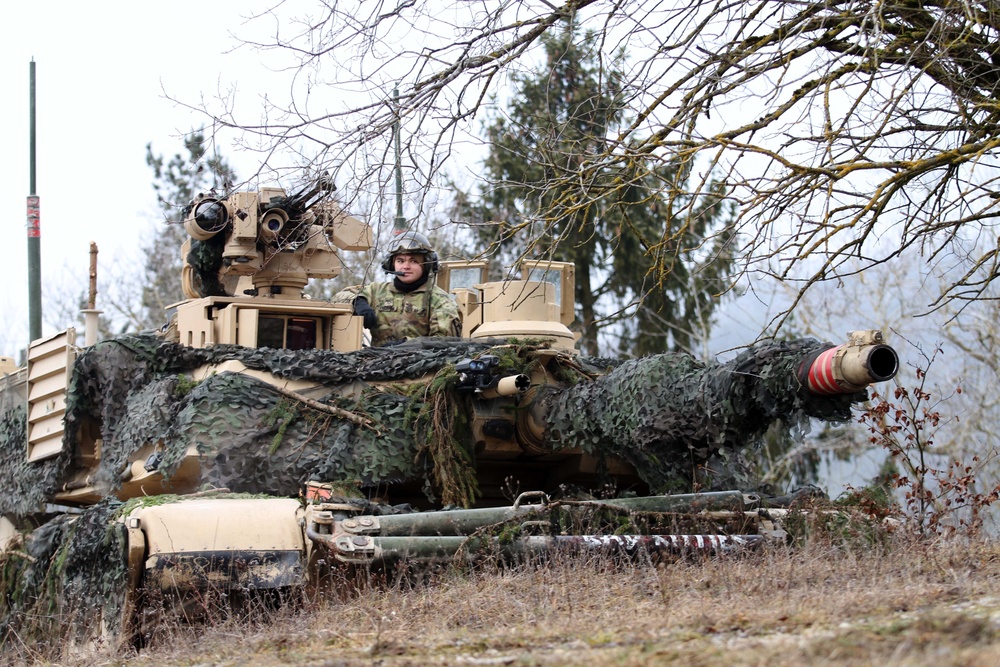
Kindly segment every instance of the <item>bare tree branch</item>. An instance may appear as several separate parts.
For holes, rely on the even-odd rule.
[[[281,56],[291,75],[289,102],[266,99],[251,123],[236,114],[239,108],[224,96],[220,110],[204,107],[217,125],[233,128],[268,157],[288,151],[315,165],[340,170],[347,189],[374,198],[391,190],[389,148],[394,122],[402,122],[410,197],[419,202],[458,161],[474,161],[482,151],[477,135],[495,100],[503,100],[508,78],[537,64],[540,38],[568,21],[596,34],[591,47],[603,53],[625,52],[628,64],[621,85],[628,121],[591,154],[551,157],[541,190],[564,193],[519,221],[505,221],[536,239],[545,239],[554,221],[606,201],[662,166],[686,162],[695,179],[663,184],[675,217],[717,181],[738,212],[741,275],[764,274],[799,281],[802,288],[893,260],[909,249],[919,249],[929,262],[965,262],[963,276],[925,298],[929,309],[953,299],[978,299],[998,274],[998,244],[969,241],[996,237],[1000,167],[1000,7],[985,0],[783,0],[664,2],[653,0],[573,0],[560,4],[536,0],[412,2],[344,2],[329,0],[304,17],[288,17],[283,3],[258,20],[274,20],[273,40],[249,45]],[[657,271],[669,274],[672,258],[663,254]],[[322,91],[336,91],[335,102],[318,102]],[[389,89],[399,86],[399,106],[390,103]],[[669,238],[648,241],[650,248],[669,246]],[[701,182],[702,193],[683,184]]]

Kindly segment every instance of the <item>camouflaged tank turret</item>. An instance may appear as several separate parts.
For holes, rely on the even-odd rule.
[[[781,538],[781,528],[760,508],[752,467],[763,434],[776,420],[788,425],[811,418],[844,421],[869,384],[893,377],[898,361],[877,331],[856,332],[840,347],[810,339],[758,343],[726,363],[707,363],[676,353],[623,361],[582,357],[575,349],[572,264],[524,260],[512,280],[488,283],[486,262],[441,262],[435,281],[454,297],[464,320],[461,338],[418,338],[385,348],[365,347],[361,324],[348,303],[311,301],[301,294],[307,280],[339,275],[339,251],[369,248],[372,231],[332,203],[330,185],[320,182],[291,195],[277,188],[197,199],[190,208],[184,284],[188,295],[166,333],[122,336],[77,349],[72,330],[33,343],[26,368],[5,375],[0,402],[0,534],[0,635],[48,630],[37,611],[73,601],[79,614],[130,635],[149,591],[270,590],[316,583],[334,567],[501,552],[514,555],[556,548],[597,549],[623,552],[704,549],[722,552]],[[634,534],[606,536],[610,516],[617,534],[626,519]],[[679,532],[678,512],[692,518]]]

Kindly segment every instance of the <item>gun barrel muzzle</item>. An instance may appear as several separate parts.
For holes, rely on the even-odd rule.
[[[484,390],[480,394],[482,398],[490,399],[502,396],[510,396],[526,392],[530,386],[530,379],[528,375],[522,374],[517,374],[500,378],[495,385]]]
[[[805,371],[805,383],[810,393],[817,395],[829,395],[859,392],[871,383],[886,381],[894,377],[898,369],[898,356],[892,347],[882,344],[857,345],[847,344],[826,349],[816,357]]]

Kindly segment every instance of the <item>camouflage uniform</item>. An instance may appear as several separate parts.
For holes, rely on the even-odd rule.
[[[462,326],[456,302],[444,291],[430,281],[407,294],[396,289],[392,282],[371,283],[358,292],[358,297],[365,298],[378,315],[379,326],[372,331],[372,346],[381,346],[391,342],[422,336],[461,336]]]

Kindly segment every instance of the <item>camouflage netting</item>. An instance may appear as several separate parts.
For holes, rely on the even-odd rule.
[[[808,416],[836,422],[849,419],[851,403],[865,400],[867,393],[820,397],[804,392],[797,377],[802,361],[831,346],[811,339],[793,341],[764,343],[752,347],[727,364],[705,364],[685,355],[659,355],[626,362],[594,382],[582,383],[567,389],[548,388],[539,398],[540,412],[548,415],[548,441],[553,448],[575,444],[594,454],[614,454],[633,464],[654,492],[684,492],[695,488],[754,488],[753,459],[765,431],[778,419],[790,427],[805,428]]]
[[[26,515],[38,510],[57,486],[71,459],[66,448],[59,456],[36,463],[28,463],[26,459],[27,441],[26,427],[27,417],[24,395],[12,387],[12,376],[7,376],[0,383],[3,388],[0,398],[0,481],[3,491],[0,495],[0,514]]]
[[[100,462],[92,478],[108,492],[118,489],[128,458],[145,444],[163,442],[160,470],[170,476],[190,446],[200,452],[204,484],[240,492],[295,496],[307,480],[353,483],[364,487],[403,481],[424,481],[429,497],[467,505],[476,489],[469,486],[469,443],[461,437],[470,399],[454,392],[454,363],[499,348],[505,372],[529,372],[539,361],[539,346],[526,343],[496,348],[497,341],[481,342],[445,338],[425,339],[387,348],[371,348],[348,354],[325,351],[254,350],[231,345],[192,350],[151,335],[136,335],[105,341],[85,350],[78,358],[67,400],[65,451],[60,456],[37,464],[24,463],[24,411],[14,400],[5,402],[0,413],[0,478],[9,492],[0,497],[0,512],[18,515],[31,514],[64,483],[80,426],[99,423],[103,440]],[[631,462],[654,491],[689,489],[694,485],[753,485],[746,473],[746,456],[773,420],[795,423],[806,415],[827,419],[847,419],[850,403],[865,396],[811,397],[802,390],[795,375],[803,358],[827,346],[813,340],[759,344],[726,364],[704,364],[684,355],[661,355],[625,362],[605,375],[607,360],[575,359],[546,350],[550,371],[568,384],[543,388],[539,400],[548,427],[547,442],[552,449],[579,446],[598,456],[615,455]],[[367,425],[332,415],[280,394],[271,386],[248,376],[222,372],[195,383],[188,375],[198,367],[233,360],[282,378],[311,380],[331,390],[322,402],[367,420]],[[359,397],[345,398],[335,391],[351,385]]]
[[[58,515],[25,537],[19,538],[5,551],[0,553],[0,639],[5,647],[13,643],[11,658],[16,647],[31,646],[32,655],[59,654],[63,642],[92,637],[102,619],[113,624],[120,618],[126,590],[125,537],[123,524],[112,520],[122,503],[113,499],[108,499],[75,515],[66,514]]]
[[[533,412],[545,416],[547,447],[579,447],[602,458],[611,454],[632,463],[654,492],[684,491],[695,485],[752,487],[747,463],[765,430],[775,419],[794,425],[809,416],[842,421],[862,394],[819,398],[804,393],[797,378],[803,360],[828,346],[813,340],[758,344],[726,364],[704,364],[683,355],[660,355],[619,363],[601,359],[580,359],[525,341],[414,340],[401,345],[346,354],[323,351],[252,350],[231,345],[192,350],[147,334],[100,342],[79,355],[68,394],[64,451],[56,457],[31,464],[25,462],[25,409],[12,391],[4,392],[0,408],[0,512],[25,526],[29,520],[49,521],[0,556],[0,637],[46,636],[79,612],[84,623],[96,618],[101,609],[114,622],[121,608],[125,577],[119,502],[111,498],[77,515],[44,515],[43,505],[67,481],[80,428],[100,427],[102,457],[92,477],[109,493],[119,488],[128,458],[148,443],[162,442],[160,470],[170,476],[189,447],[197,448],[204,484],[234,492],[296,496],[306,480],[342,483],[345,488],[382,485],[402,481],[422,483],[427,495],[441,503],[470,504],[477,491],[467,428],[471,396],[457,392],[455,362],[488,352],[499,357],[502,373],[530,373],[544,362],[554,383],[540,388]],[[330,391],[319,399],[327,409],[299,401],[252,377],[222,371],[195,383],[190,374],[201,366],[232,360],[282,378],[309,380]],[[331,407],[355,416],[351,419],[329,413]]]
[[[348,355],[326,351],[253,350],[232,345],[195,350],[167,342],[154,335],[135,335],[104,341],[84,351],[77,360],[67,398],[65,448],[60,456],[35,464],[25,463],[24,408],[7,394],[0,409],[0,481],[12,492],[0,495],[0,513],[22,516],[33,513],[64,484],[81,425],[100,424],[101,458],[92,480],[109,492],[117,489],[128,458],[144,444],[164,442],[161,470],[170,475],[189,446],[195,446],[201,455],[205,484],[245,492],[295,496],[306,480],[345,481],[368,485],[429,478],[428,459],[419,455],[429,443],[414,441],[421,419],[429,419],[421,393],[401,384],[394,388],[362,388],[359,400],[329,396],[325,401],[362,417],[372,425],[361,425],[318,411],[280,395],[271,386],[247,376],[221,372],[195,384],[187,374],[204,365],[233,360],[282,378],[310,380],[334,389],[353,383],[392,382],[432,376],[439,370],[490,348],[491,344],[449,339],[430,339],[388,348],[362,350]]]
[[[84,419],[100,419],[104,441],[96,481],[113,490],[128,457],[146,442],[164,442],[161,470],[169,476],[189,447],[196,447],[201,456],[204,483],[241,492],[295,496],[306,480],[354,482],[366,486],[423,478],[427,462],[418,457],[421,446],[412,435],[421,399],[409,396],[405,387],[376,389],[365,386],[358,400],[330,395],[324,401],[369,421],[368,427],[315,410],[277,393],[272,386],[251,377],[223,372],[193,384],[186,374],[203,365],[235,360],[254,370],[267,371],[281,378],[312,381],[334,389],[353,383],[401,381],[432,375],[444,366],[487,349],[489,345],[442,339],[346,354],[324,351],[252,350],[232,345],[192,350],[145,335],[98,344],[78,359],[67,412],[67,431],[72,434]]]

